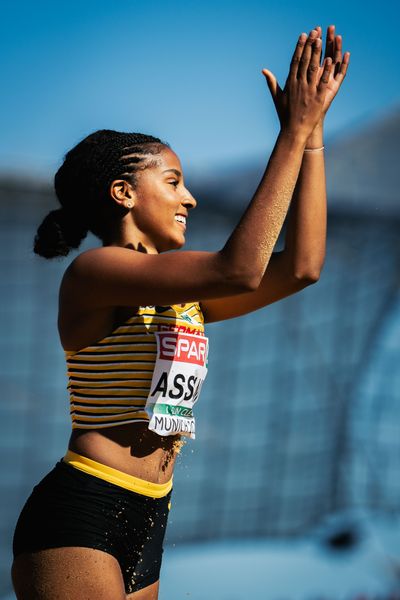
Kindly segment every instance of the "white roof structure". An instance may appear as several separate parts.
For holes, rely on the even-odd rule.
[[[335,210],[356,212],[373,214],[377,216],[400,216],[400,105],[380,119],[345,137],[341,136],[332,141],[332,146],[327,148],[327,184],[330,202]]]
[[[329,211],[335,213],[374,215],[379,216],[400,216],[400,105],[375,120],[360,124],[351,133],[348,128],[345,136],[342,132],[326,139],[326,167]],[[254,193],[265,169],[268,152],[263,163],[258,158],[235,163],[223,170],[217,170],[199,175],[188,182],[191,190],[201,202],[212,203],[213,211],[225,211],[242,212]]]

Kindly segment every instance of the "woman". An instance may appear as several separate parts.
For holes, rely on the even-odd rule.
[[[90,135],[68,153],[55,178],[55,189],[62,208],[48,214],[35,237],[35,252],[47,258],[67,254],[70,248],[77,248],[89,229],[102,241],[103,246],[83,252],[70,263],[61,282],[59,300],[59,331],[67,362],[71,403],[72,431],[67,454],[34,489],[22,511],[14,535],[13,581],[18,600],[61,598],[115,600],[127,598],[157,600],[163,543],[171,499],[174,463],[183,437],[195,437],[194,409],[207,369],[208,344],[203,324],[248,313],[297,292],[319,279],[325,252],[326,206],[323,148],[323,119],[345,76],[350,54],[342,56],[340,39],[333,26],[328,27],[324,62],[321,67],[321,27],[299,37],[283,91],[270,71],[263,69],[282,125],[272,154],[254,197],[224,247],[219,252],[165,252],[184,246],[187,216],[197,203],[185,186],[179,158],[166,143],[155,137],[102,130]],[[292,205],[284,251],[272,253],[291,201]]]

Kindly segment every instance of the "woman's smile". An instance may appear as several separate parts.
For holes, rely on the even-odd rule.
[[[185,231],[186,229],[186,220],[187,222],[186,216],[179,214],[175,216],[175,220]]]

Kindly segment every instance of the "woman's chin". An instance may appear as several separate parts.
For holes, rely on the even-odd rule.
[[[179,249],[183,247],[185,243],[185,238],[183,234],[180,238],[181,239],[175,238],[171,239],[166,242],[160,246],[159,251],[159,252],[163,252],[171,250],[175,250]]]

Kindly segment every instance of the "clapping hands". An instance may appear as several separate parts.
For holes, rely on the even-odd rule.
[[[266,79],[282,127],[286,118],[288,89],[293,72],[295,69],[297,81],[303,79],[309,85],[320,86],[322,76],[327,79],[324,82],[322,108],[320,122],[323,120],[346,75],[350,58],[350,52],[346,52],[342,57],[342,37],[335,34],[335,26],[331,25],[327,29],[324,58],[322,64],[320,64],[322,45],[322,27],[317,27],[311,31],[307,38],[306,34],[301,34],[292,58],[290,71],[284,89],[280,87],[274,74],[267,69],[261,69]],[[327,68],[330,63],[332,67]]]

